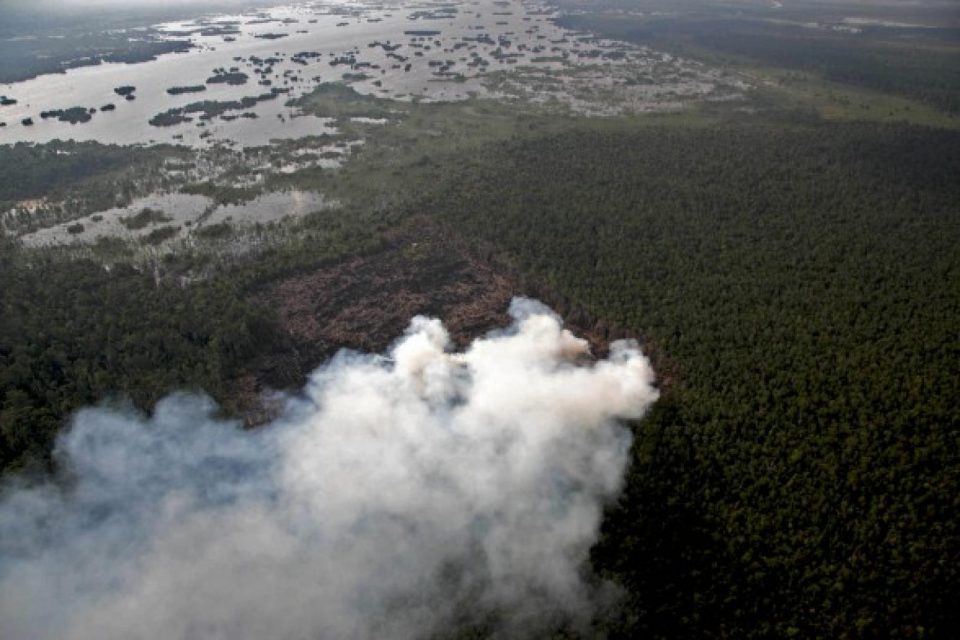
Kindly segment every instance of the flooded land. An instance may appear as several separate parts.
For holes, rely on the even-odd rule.
[[[536,2],[508,3],[496,0],[475,0],[459,3],[376,4],[319,2],[293,4],[240,15],[223,15],[151,26],[153,37],[190,44],[135,64],[103,62],[0,87],[9,104],[0,108],[0,144],[20,141],[43,142],[58,138],[125,144],[165,142],[201,146],[222,143],[248,146],[328,132],[328,121],[301,113],[290,102],[325,83],[343,82],[363,94],[403,101],[459,101],[472,96],[523,97],[584,113],[669,110],[680,108],[690,99],[728,96],[744,88],[743,82],[674,56],[560,27],[555,22],[556,10]]]
[[[273,222],[323,209],[331,205],[321,194],[297,191],[283,191],[264,194],[246,202],[219,205],[207,196],[181,193],[156,194],[135,200],[128,206],[108,209],[78,219],[42,229],[22,236],[25,246],[38,247],[78,242],[93,243],[104,237],[116,237],[136,240],[144,244],[155,245],[181,238],[192,230],[201,235],[212,233],[210,229],[218,225],[229,224],[242,225]]]
[[[111,237],[140,246],[169,248],[206,230],[275,222],[331,206],[347,195],[368,197],[364,184],[348,189],[329,177],[358,153],[374,164],[426,154],[451,141],[503,137],[520,113],[573,117],[680,112],[696,104],[737,100],[749,86],[748,79],[679,56],[558,25],[558,10],[540,2],[475,1],[395,4],[319,2],[292,3],[234,15],[219,14],[151,25],[130,32],[155,43],[178,43],[146,59],[131,61],[94,60],[85,65],[0,86],[0,143],[44,144],[57,140],[176,149],[159,155],[160,165],[127,179],[116,197],[41,198],[16,201],[0,214],[0,228],[21,238],[24,246],[90,245]]]

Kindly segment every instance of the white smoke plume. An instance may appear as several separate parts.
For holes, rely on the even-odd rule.
[[[588,550],[596,539],[603,505],[619,493],[631,438],[620,420],[640,418],[657,397],[652,369],[633,341],[615,343],[607,360],[589,361],[587,343],[563,329],[559,319],[540,303],[517,298],[512,305],[513,326],[475,341],[464,353],[450,353],[449,335],[439,321],[418,316],[386,356],[342,353],[314,373],[303,393],[271,424],[248,432],[214,416],[216,407],[204,397],[175,395],[160,402],[150,417],[100,408],[79,411],[55,452],[68,479],[39,486],[7,486],[0,501],[0,636],[6,640],[305,639],[419,638],[443,635],[465,623],[488,634],[513,637],[533,634],[545,624],[588,614],[594,590],[585,579]]]

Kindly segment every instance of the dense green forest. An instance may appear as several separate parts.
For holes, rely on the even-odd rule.
[[[229,268],[216,263],[207,246],[196,252],[159,257],[152,263],[132,265],[123,261],[123,242],[102,242],[89,257],[77,258],[68,252],[23,250],[14,241],[0,237],[0,467],[5,472],[21,469],[48,469],[55,437],[72,411],[105,400],[128,402],[147,410],[166,394],[184,389],[211,394],[231,416],[251,408],[235,383],[258,358],[289,347],[289,338],[279,329],[272,309],[248,301],[248,293],[263,283],[331,259],[360,254],[378,243],[377,225],[359,213],[336,221],[328,214],[307,216],[295,231],[296,239],[260,254],[256,262],[247,261]],[[186,286],[180,277],[206,269],[217,274]]]
[[[107,397],[128,398],[145,409],[171,389],[205,389],[233,413],[244,408],[232,383],[258,359],[287,346],[273,310],[256,304],[250,293],[265,284],[320,263],[368,251],[397,223],[429,215],[532,284],[529,293],[548,291],[585,315],[643,336],[664,371],[664,396],[637,429],[633,463],[623,497],[609,509],[592,560],[596,571],[626,587],[626,605],[603,611],[595,626],[613,637],[946,637],[958,620],[950,606],[958,576],[960,476],[960,133],[914,126],[825,122],[782,116],[731,120],[721,123],[608,121],[602,129],[585,120],[422,160],[400,172],[409,182],[391,211],[347,208],[309,216],[281,243],[250,259],[211,265],[205,251],[159,257],[153,266],[18,248],[12,241],[0,246],[0,453],[5,470],[46,463],[56,430],[72,410]],[[179,275],[214,274],[185,285]]]
[[[609,506],[590,562],[597,575],[623,586],[624,599],[597,613],[596,634],[616,638],[949,638],[960,625],[955,599],[960,577],[960,142],[960,132],[914,125],[850,121],[868,108],[833,123],[776,95],[771,81],[734,104],[703,105],[681,114],[591,119],[477,99],[458,104],[385,104],[329,84],[296,103],[315,114],[340,118],[344,133],[364,137],[364,146],[338,171],[316,168],[268,176],[267,187],[318,190],[344,204],[285,224],[245,229],[257,251],[234,251],[239,229],[227,221],[199,227],[176,252],[113,237],[87,248],[28,249],[0,232],[0,472],[50,468],[55,437],[75,409],[102,401],[131,402],[144,411],[173,390],[204,390],[236,417],[251,409],[240,379],[275,354],[297,348],[257,292],[289,276],[372,253],[390,234],[428,219],[523,286],[515,293],[541,296],[583,326],[610,327],[642,338],[658,366],[663,394],[650,415],[636,425],[630,472],[620,501]],[[571,15],[563,23],[755,71],[813,75],[811,93],[823,90],[822,80],[906,97],[913,114],[930,104],[949,128],[960,111],[960,59],[953,30],[928,30],[898,42],[883,28],[843,34],[730,17],[727,13],[701,16]],[[186,159],[187,150],[56,142],[44,145],[0,146],[0,210],[11,233],[75,218],[165,185],[164,162]],[[249,200],[258,190],[239,183],[245,164],[224,178],[181,185],[181,192],[206,195],[219,203]],[[164,222],[163,212],[142,212],[123,221],[128,225]],[[349,115],[389,115],[388,126],[350,122]],[[30,211],[21,200],[45,197],[51,211]]]
[[[499,245],[507,259],[586,306],[592,314],[637,330],[672,360],[675,377],[652,417],[640,425],[627,491],[605,520],[603,540],[593,553],[596,566],[628,587],[632,604],[612,628],[615,637],[923,637],[926,632],[945,637],[958,619],[952,602],[958,577],[960,467],[960,134],[930,129],[873,125],[792,125],[760,123],[714,130],[663,126],[609,133],[588,130],[499,145],[443,165],[447,176],[417,205],[476,238]]]
[[[78,143],[71,140],[53,142],[42,145],[19,143],[15,145],[0,145],[0,210],[13,206],[20,200],[44,197],[54,199],[71,195],[71,189],[82,185],[85,197],[98,205],[112,206],[116,201],[122,199],[131,188],[121,183],[125,180],[129,184],[134,176],[142,183],[168,158],[175,158],[183,154],[183,150],[162,146],[147,148],[129,146],[103,145],[93,142]]]
[[[165,394],[180,388],[202,389],[224,399],[226,386],[242,362],[254,355],[257,343],[270,335],[270,322],[241,303],[232,287],[219,282],[200,287],[182,289],[167,283],[156,287],[151,276],[123,265],[108,271],[94,261],[62,261],[25,264],[16,252],[7,248],[0,260],[0,373],[3,400],[0,406],[0,458],[8,469],[46,461],[65,414],[109,396],[129,398],[139,406],[150,406]]]

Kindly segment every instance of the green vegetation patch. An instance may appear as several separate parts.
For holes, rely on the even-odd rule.
[[[107,188],[107,180],[95,185],[90,182],[102,178],[116,179],[118,173],[129,171],[147,172],[161,165],[164,158],[179,153],[168,147],[144,148],[101,144],[93,142],[56,141],[42,145],[20,143],[13,145],[0,145],[0,207],[7,205],[11,206],[20,200],[45,197],[51,200],[65,194],[72,188],[85,183],[90,192]],[[104,199],[110,202],[103,208],[109,208],[116,196],[114,184],[114,193],[103,193]]]
[[[220,240],[231,236],[233,232],[233,228],[228,222],[222,222],[213,224],[201,226],[194,231],[193,235],[199,238],[209,240]]]
[[[0,58],[5,62],[0,68],[0,83],[12,83],[27,80],[42,74],[62,73],[67,69],[104,63],[134,63],[150,61],[161,55],[190,51],[193,46],[188,40],[171,40],[163,38],[160,33],[152,30],[142,31],[135,38],[128,32],[97,31],[95,27],[92,31],[70,33],[65,36],[62,30],[51,33],[42,33],[36,38],[0,38]],[[95,26],[102,28],[102,23]]]
[[[164,226],[153,230],[140,238],[141,243],[149,245],[158,245],[178,235],[180,231],[180,227],[174,226]]]
[[[212,199],[217,205],[240,204],[251,201],[260,195],[260,190],[252,188],[239,187],[217,184],[211,181],[187,184],[181,187],[181,192],[187,194],[205,196]]]
[[[275,88],[270,91],[256,96],[243,97],[239,100],[221,101],[213,101],[209,100],[192,103],[184,107],[173,108],[154,116],[149,122],[150,126],[164,127],[192,121],[191,114],[199,114],[199,119],[207,121],[219,117],[227,118],[224,114],[234,111],[250,109],[261,102],[277,99],[281,94],[288,93],[290,89],[281,89]]]
[[[287,106],[298,107],[305,112],[319,117],[340,118],[364,117],[371,118],[389,118],[404,110],[403,105],[394,101],[385,100],[373,96],[361,94],[351,87],[342,83],[324,83],[319,85],[311,92],[288,102]]]
[[[149,208],[145,208],[133,215],[122,218],[121,223],[129,230],[139,230],[151,225],[170,221],[174,219],[166,215],[163,211]]]

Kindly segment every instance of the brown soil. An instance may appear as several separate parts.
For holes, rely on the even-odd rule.
[[[402,334],[413,317],[419,314],[441,318],[458,347],[465,346],[473,338],[509,321],[506,311],[512,296],[517,294],[515,279],[476,257],[475,252],[458,237],[432,224],[418,221],[391,235],[381,249],[372,254],[324,265],[271,283],[254,294],[255,301],[274,309],[289,340],[287,347],[261,358],[254,364],[253,371],[238,382],[238,392],[248,397],[265,389],[294,388],[301,386],[309,373],[338,350],[348,348],[366,352],[381,352]]]
[[[343,347],[366,352],[381,352],[401,335],[413,317],[420,314],[442,319],[458,348],[494,328],[508,325],[507,309],[512,296],[525,294],[538,298],[556,310],[575,334],[588,338],[596,355],[606,355],[608,340],[628,337],[628,333],[590,316],[581,309],[540,286],[524,283],[509,269],[481,256],[494,252],[472,247],[456,234],[428,220],[418,219],[392,234],[381,249],[371,254],[320,266],[266,285],[253,295],[254,300],[275,310],[289,343],[260,359],[234,384],[249,424],[266,421],[275,409],[265,399],[264,390],[300,388],[311,371]]]

